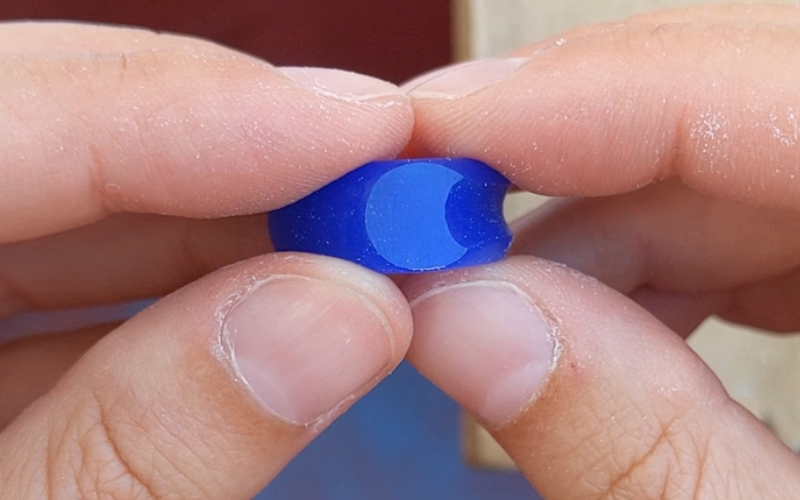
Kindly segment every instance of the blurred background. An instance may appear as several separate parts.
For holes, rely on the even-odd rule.
[[[211,0],[143,0],[135,2],[84,0],[0,0],[0,20],[55,19],[137,26],[198,36],[256,55],[277,65],[336,67],[356,71],[398,83],[456,60],[495,56],[519,46],[582,24],[618,20],[645,11],[711,2],[707,0],[616,0],[608,2],[577,0]],[[318,500],[407,499],[511,500],[539,498],[488,435],[463,416],[457,406],[423,379],[405,363],[397,371],[317,439],[258,499]],[[772,338],[711,319],[690,340],[690,344],[717,373],[732,396],[765,421],[789,446],[800,447],[800,338]],[[545,198],[523,193],[510,196],[506,211],[511,219],[542,203]],[[35,318],[26,315],[3,326],[37,329]],[[81,320],[65,316],[64,325]]]
[[[154,30],[176,32],[204,37],[258,56],[278,65],[324,66],[353,70],[395,82],[401,82],[427,70],[446,64],[451,58],[450,1],[446,0],[228,0],[142,0],[133,2],[84,0],[2,0],[0,4],[0,19],[64,19],[148,27]]]

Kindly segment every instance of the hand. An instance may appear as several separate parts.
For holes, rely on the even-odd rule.
[[[682,341],[709,314],[778,332],[800,331],[800,84],[800,10],[793,7],[726,6],[643,15],[626,23],[589,27],[521,49],[508,57],[447,69],[407,84],[416,105],[413,149],[417,154],[478,157],[497,167],[523,189],[570,198],[555,201],[516,223],[515,257],[497,265],[407,280],[402,286],[413,305],[415,331],[409,357],[420,370],[484,422],[546,500],[585,498],[706,498],[710,499],[797,498],[800,490],[800,461],[750,414],[731,400],[711,372]]]
[[[96,305],[171,294],[127,323],[9,342],[0,351],[0,499],[67,498],[169,498],[250,499],[306,444],[400,361],[410,341],[411,318],[407,303],[392,281],[353,265],[325,258],[274,254],[252,257],[269,251],[264,216],[260,214],[302,196],[364,162],[396,155],[407,144],[413,122],[410,101],[394,86],[369,78],[331,70],[280,69],[207,42],[140,31],[71,24],[0,24],[0,289],[3,318],[25,311]]]

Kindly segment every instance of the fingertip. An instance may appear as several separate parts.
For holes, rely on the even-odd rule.
[[[280,71],[289,78],[321,96],[330,97],[349,102],[359,102],[383,98],[391,98],[399,102],[408,102],[408,98],[397,86],[389,82],[370,76],[344,70],[312,67],[280,67]]]
[[[561,349],[557,334],[557,326],[526,292],[514,284],[504,280],[478,279],[438,286],[417,297],[412,303],[415,325],[415,336],[409,351],[409,359],[428,378],[492,428],[500,428],[513,421],[543,392],[559,358]]]
[[[518,59],[508,58],[449,69],[419,84],[414,102],[416,117],[413,141],[423,155],[470,156],[493,165],[514,183],[529,191],[558,196],[603,196],[630,192],[667,177],[679,177],[698,192],[767,206],[796,208],[798,170],[785,166],[796,164],[793,111],[798,105],[792,82],[798,80],[794,67],[786,63],[798,34],[791,26],[775,28],[766,23],[727,20],[691,23],[666,15],[662,24],[656,15],[648,21],[593,29],[558,40],[519,59],[525,61],[517,70],[505,71],[491,66]],[[427,84],[431,92],[422,92]]]
[[[549,498],[602,497],[626,491],[637,497],[652,497],[663,491],[652,486],[667,484],[676,492],[692,488],[694,474],[685,475],[686,470],[705,472],[704,465],[710,459],[731,465],[731,444],[740,441],[742,433],[758,437],[747,443],[748,457],[767,458],[782,482],[796,482],[788,472],[797,460],[750,415],[732,402],[716,377],[679,337],[625,297],[586,277],[557,264],[526,257],[513,257],[501,263],[410,280],[402,284],[414,307],[415,335],[409,357],[422,372],[482,421],[541,494]],[[705,479],[712,484],[727,481],[724,474],[709,473]],[[556,343],[540,343],[550,335]]]
[[[471,61],[459,64],[422,77],[418,80],[410,82],[404,86],[409,95],[418,100],[432,99],[445,100],[454,100],[463,98],[504,81],[531,60],[527,58],[494,58],[490,59]]]
[[[105,53],[100,46],[90,53],[79,55],[67,52],[0,57],[0,66],[5,67],[4,91],[18,106],[7,118],[9,133],[5,135],[6,154],[0,167],[15,189],[0,190],[1,207],[10,222],[0,229],[0,241],[17,241],[81,226],[117,212],[147,213],[194,218],[216,218],[267,212],[298,199],[367,162],[395,157],[406,145],[412,133],[414,118],[410,99],[394,85],[366,76],[340,70],[293,68],[282,71],[252,57],[173,37],[159,45],[132,51]],[[41,155],[24,155],[27,150],[42,151]]]
[[[406,297],[397,284],[395,276],[388,276],[372,271],[357,264],[341,259],[314,254],[291,252],[280,252],[257,257],[266,265],[278,267],[288,274],[295,274],[332,283],[345,288],[362,297],[384,318],[392,335],[394,348],[393,355],[397,362],[403,358],[411,341],[413,326],[412,314]]]
[[[403,359],[411,334],[411,318],[405,298],[389,279],[343,261],[310,255],[270,254],[226,267],[164,298],[115,330],[90,349],[48,394],[32,406],[0,436],[0,452],[25,448],[32,458],[20,466],[28,478],[43,478],[42,467],[60,471],[50,484],[36,479],[25,491],[44,491],[48,486],[66,492],[78,484],[82,491],[103,491],[112,496],[141,495],[163,492],[194,498],[253,498],[298,452],[392,370]],[[47,439],[61,443],[57,454],[48,453]],[[7,484],[7,471],[0,466],[0,483]],[[78,472],[71,465],[82,463]]]
[[[294,275],[280,275],[252,284],[245,293],[231,304],[222,321],[221,344],[236,373],[263,407],[280,419],[292,425],[311,426],[326,420],[350,399],[363,393],[369,385],[383,376],[396,358],[394,336],[389,320],[378,306],[364,295],[330,282]]]

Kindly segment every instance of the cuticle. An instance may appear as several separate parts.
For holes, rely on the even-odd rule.
[[[256,291],[266,285],[274,282],[298,279],[303,281],[320,283],[341,288],[354,296],[371,312],[379,319],[389,340],[391,356],[394,356],[396,348],[391,324],[382,308],[357,289],[340,283],[336,283],[315,277],[297,274],[286,273],[282,274],[273,274],[261,279],[252,279],[250,283],[241,290],[230,294],[215,311],[215,317],[220,328],[220,336],[227,335],[226,324],[230,316],[235,309]]]

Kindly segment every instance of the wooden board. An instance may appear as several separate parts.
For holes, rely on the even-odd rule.
[[[721,3],[717,0],[605,0],[599,1],[577,0],[451,0],[453,7],[455,56],[462,59],[482,58],[500,55],[527,43],[558,34],[574,27],[601,22],[620,21],[636,14],[658,10],[705,4]],[[771,0],[776,4],[800,4],[797,0]],[[735,3],[764,3],[756,1],[740,1]]]
[[[729,325],[711,318],[690,339],[689,344],[719,376],[731,396],[764,421],[782,440],[795,449],[800,449],[800,338],[768,336],[753,330]],[[580,0],[453,0],[454,18],[454,53],[458,59],[471,59],[497,56],[525,44],[583,24],[621,20],[634,14],[648,11],[714,2],[701,0],[607,0],[599,3]],[[464,416],[464,448],[467,461],[475,467],[498,469],[513,469],[513,463],[491,436],[469,417]],[[508,217],[513,219],[546,201],[544,197],[527,194],[516,194],[509,197],[506,208]],[[800,0],[777,3],[800,4]]]

